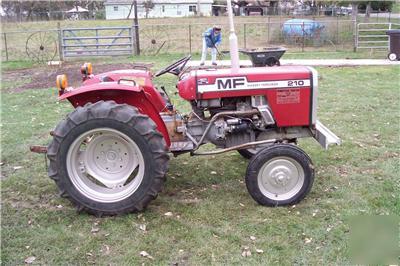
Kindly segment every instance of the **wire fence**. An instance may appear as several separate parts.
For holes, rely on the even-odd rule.
[[[349,20],[337,19],[308,22],[293,22],[289,23],[285,20],[276,21],[269,18],[262,22],[241,22],[234,24],[240,48],[253,48],[277,46],[283,46],[293,52],[310,50],[317,51],[349,51],[355,48],[356,33],[357,25],[355,20]],[[207,23],[191,23],[186,25],[172,24],[148,24],[139,27],[140,45],[142,54],[154,55],[170,53],[195,53],[201,51],[202,41],[202,33],[211,25]],[[55,46],[57,51],[54,60],[62,58],[62,49],[60,38],[62,30],[74,28],[60,28],[41,30],[6,31],[1,34],[1,43],[2,61],[31,60],[28,52],[37,50],[41,53],[47,52],[50,48],[52,53]],[[228,32],[229,25],[222,23],[223,33],[223,39],[220,50],[229,50]],[[39,32],[45,32],[46,37],[37,37]],[[35,37],[39,39],[36,43],[31,41]],[[100,28],[93,27],[93,32]]]

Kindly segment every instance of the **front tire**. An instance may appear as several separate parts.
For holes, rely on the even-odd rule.
[[[121,214],[143,210],[151,200],[155,199],[162,188],[168,163],[167,147],[162,135],[157,131],[154,122],[147,116],[138,112],[136,108],[125,104],[121,105],[111,101],[100,101],[93,104],[89,103],[83,107],[79,107],[69,114],[66,119],[60,122],[53,134],[54,138],[48,147],[49,169],[49,175],[56,183],[62,196],[69,198],[77,207],[79,211],[85,211],[97,216]]]
[[[254,200],[262,205],[269,206],[279,206],[292,205],[301,201],[310,192],[314,178],[314,168],[311,160],[306,153],[296,146],[289,144],[277,144],[262,150],[255,155],[250,161],[247,169],[245,181],[248,191]]]

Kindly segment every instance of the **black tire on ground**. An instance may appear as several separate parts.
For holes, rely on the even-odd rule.
[[[59,123],[54,132],[54,137],[48,148],[48,157],[50,161],[48,172],[49,176],[56,182],[62,197],[66,197],[77,207],[78,211],[85,211],[96,216],[113,215],[139,211],[143,210],[158,194],[162,189],[168,165],[169,157],[167,153],[167,146],[163,137],[156,129],[155,123],[147,116],[138,112],[137,108],[124,104],[117,104],[113,101],[100,101],[95,103],[89,103],[82,107],[78,107]],[[91,167],[96,170],[103,179],[97,178],[77,166],[88,162],[83,169]],[[110,153],[99,159],[100,152],[99,147],[111,142],[108,147]],[[112,173],[103,165],[96,161],[104,158],[103,162],[112,163],[116,170]],[[111,174],[125,182],[117,185],[107,186],[105,182],[116,182],[110,178]],[[118,168],[127,169],[127,174],[122,178]],[[117,152],[112,151],[114,142],[120,141]],[[84,184],[88,184],[99,193],[93,192]],[[90,151],[94,151],[92,157],[89,149],[90,145],[95,146]],[[116,160],[122,161],[124,156],[125,161],[114,165]],[[72,147],[77,147],[77,155],[73,155],[76,150]],[[136,182],[132,187],[131,182]],[[125,145],[127,150],[123,152]],[[135,173],[130,170],[135,169]],[[125,176],[129,176],[126,180]]]
[[[314,178],[314,168],[311,160],[307,154],[295,145],[289,144],[276,144],[259,151],[250,161],[247,170],[245,180],[248,191],[255,201],[262,205],[269,206],[279,206],[292,205],[298,203],[308,194],[312,187]]]

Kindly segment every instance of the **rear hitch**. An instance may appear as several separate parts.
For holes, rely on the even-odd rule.
[[[35,145],[31,145],[30,147],[30,151],[35,153],[44,154],[44,158],[46,171],[48,171],[48,167],[47,156],[46,157],[47,153],[47,147],[45,146]]]

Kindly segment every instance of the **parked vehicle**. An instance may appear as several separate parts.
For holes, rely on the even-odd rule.
[[[317,120],[318,73],[314,68],[302,66],[251,67],[241,69],[238,65],[237,39],[234,34],[232,16],[230,12],[231,32],[230,40],[232,67],[225,69],[194,69],[186,68],[190,55],[182,58],[153,74],[146,68],[136,68],[93,74],[91,64],[85,64],[81,70],[83,77],[82,86],[76,88],[68,87],[65,74],[58,76],[59,100],[68,100],[74,108],[56,127],[51,133],[53,139],[48,147],[32,146],[33,151],[46,153],[49,160],[48,174],[56,183],[60,191],[60,195],[68,198],[81,210],[97,215],[113,215],[143,210],[155,198],[162,189],[168,167],[169,153],[178,156],[185,153],[192,155],[211,155],[235,150],[249,160],[245,180],[248,191],[255,201],[264,206],[279,206],[297,204],[310,192],[314,179],[315,168],[310,157],[296,145],[299,138],[314,137],[325,149],[331,144],[340,144],[340,139]],[[183,115],[174,106],[163,87],[155,88],[153,79],[168,73],[176,75],[178,79],[176,87],[180,97],[191,105],[192,109],[190,113]],[[200,151],[201,146],[207,143],[215,144],[216,150]]]

